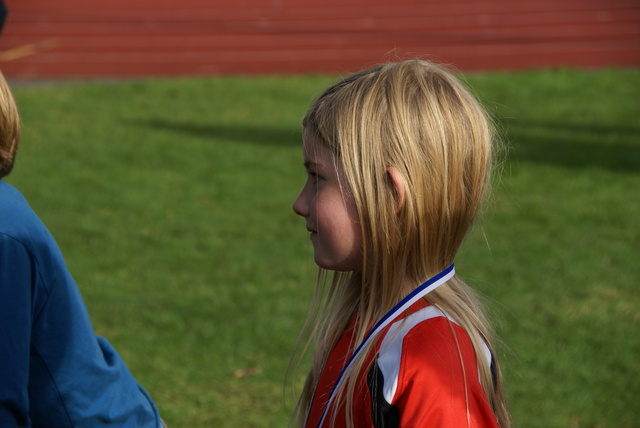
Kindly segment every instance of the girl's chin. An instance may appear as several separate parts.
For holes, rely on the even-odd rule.
[[[335,271],[340,272],[351,272],[359,269],[351,264],[346,263],[342,263],[328,260],[325,258],[319,257],[318,255],[314,255],[314,260],[317,266],[323,269]]]

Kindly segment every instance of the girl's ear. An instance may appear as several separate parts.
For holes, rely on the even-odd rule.
[[[390,183],[394,188],[394,193],[396,201],[396,213],[400,212],[404,206],[405,200],[405,183],[404,179],[398,170],[394,167],[387,167],[387,173],[390,179]]]

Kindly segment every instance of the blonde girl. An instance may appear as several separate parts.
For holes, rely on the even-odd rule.
[[[490,327],[472,290],[455,274],[454,257],[470,229],[486,189],[492,162],[492,128],[484,110],[468,91],[451,74],[435,64],[419,60],[385,64],[353,75],[329,87],[314,103],[303,120],[304,133],[303,156],[308,178],[292,209],[305,220],[319,270],[314,307],[306,327],[314,357],[294,415],[298,427],[510,427],[510,423],[503,396],[502,379],[493,348]]]

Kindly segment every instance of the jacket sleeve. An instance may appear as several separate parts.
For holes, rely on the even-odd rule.
[[[32,292],[33,262],[30,254],[22,244],[11,237],[0,233],[0,394],[0,426],[8,428],[30,426],[28,411],[29,407],[28,394],[30,341],[32,318],[32,304],[31,300]]]

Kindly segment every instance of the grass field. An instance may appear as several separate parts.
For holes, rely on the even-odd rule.
[[[293,406],[290,380],[285,380],[288,361],[308,306],[316,273],[304,224],[290,209],[305,176],[301,162],[299,121],[315,94],[334,79],[326,76],[249,78],[236,77],[16,86],[15,91],[23,116],[24,132],[17,167],[7,180],[21,190],[56,237],[89,308],[96,331],[111,340],[138,379],[154,397],[169,427],[285,427]],[[509,148],[503,174],[488,212],[463,248],[456,263],[459,274],[484,293],[505,345],[501,353],[513,418],[519,427],[562,428],[640,428],[640,309],[640,267],[640,74],[639,70],[555,71],[470,75],[465,77],[496,119]]]

